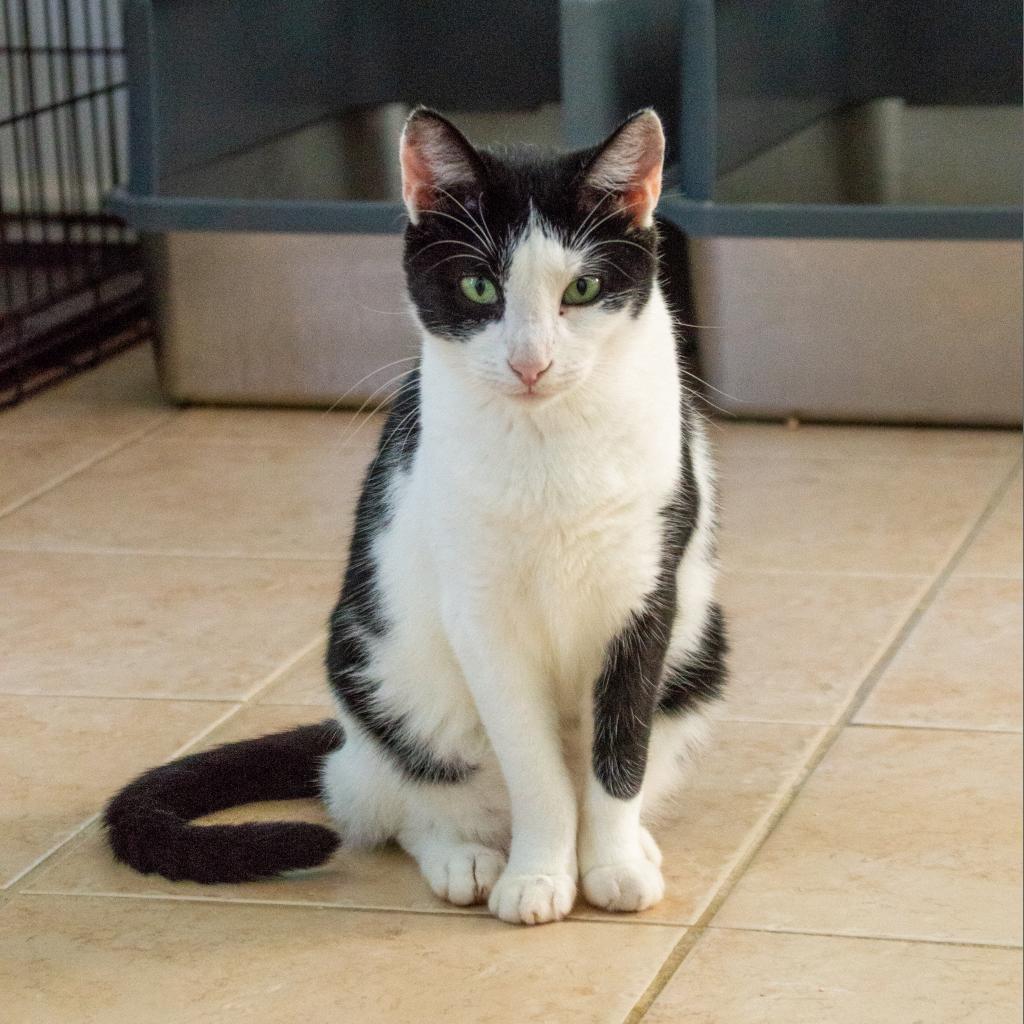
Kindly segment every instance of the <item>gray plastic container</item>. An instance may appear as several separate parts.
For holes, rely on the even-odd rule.
[[[376,11],[339,0],[293,0],[254,4],[245,0],[128,0],[124,9],[130,108],[130,174],[128,184],[110,197],[110,207],[143,233],[153,266],[160,374],[165,393],[176,401],[324,405],[383,401],[417,344],[401,272],[401,235],[406,219],[400,199],[398,137],[411,102],[423,102],[450,112],[481,142],[525,138],[559,144],[557,2],[527,0],[514,8],[456,0],[438,6],[400,0]]]
[[[572,144],[591,143],[633,108],[652,103],[667,117],[673,173],[658,212],[687,235],[692,296],[702,369],[713,403],[736,415],[844,420],[993,424],[1021,423],[1021,258],[1020,3],[1014,2],[879,5],[793,0],[764,5],[706,0],[567,0],[563,5],[563,106]],[[610,69],[589,102],[584,85],[602,69]],[[586,32],[566,30],[585,21]]]

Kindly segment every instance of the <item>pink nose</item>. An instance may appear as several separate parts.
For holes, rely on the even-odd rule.
[[[551,359],[545,364],[533,361],[508,362],[509,367],[526,386],[532,388],[553,363]]]

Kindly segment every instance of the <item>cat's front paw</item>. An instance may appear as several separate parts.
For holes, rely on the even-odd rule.
[[[582,885],[584,896],[591,905],[604,910],[619,912],[637,912],[648,908],[659,902],[664,894],[664,882],[659,866],[652,861],[649,854],[637,859],[619,863],[592,867],[583,874]]]
[[[538,924],[561,920],[571,911],[575,899],[576,887],[574,879],[569,874],[531,874],[523,875],[511,874],[506,871],[492,889],[489,901],[489,908],[492,914],[509,923]]]
[[[421,863],[421,867],[434,893],[441,898],[458,906],[466,906],[485,902],[505,867],[505,857],[496,850],[478,844],[467,843],[456,845],[442,851],[438,855]]]

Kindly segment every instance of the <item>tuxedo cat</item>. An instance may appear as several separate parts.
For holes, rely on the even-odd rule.
[[[579,886],[589,904],[611,911],[640,911],[662,898],[661,854],[645,823],[671,798],[707,731],[707,717],[724,684],[725,627],[713,594],[715,571],[713,474],[702,426],[683,385],[673,322],[658,284],[658,235],[653,217],[661,186],[665,137],[654,111],[639,111],[596,148],[566,154],[476,149],[444,117],[422,108],[411,113],[401,143],[407,285],[422,338],[420,362],[400,387],[363,485],[342,593],[330,621],[327,673],[338,719],[188,757],[145,774],[113,799],[105,816],[115,855],[139,870],[207,882],[256,878],[324,862],[340,841],[333,831],[303,822],[196,827],[189,818],[251,800],[321,795],[348,847],[397,842],[415,858],[434,893],[458,906],[482,902],[508,922],[543,923],[569,914]]]

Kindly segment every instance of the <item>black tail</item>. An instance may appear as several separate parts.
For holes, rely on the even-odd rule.
[[[157,873],[169,879],[208,883],[248,881],[273,876],[287,870],[312,867],[325,862],[339,845],[339,835],[321,825],[298,822],[279,822],[200,826],[189,823],[195,818],[226,808],[257,801],[319,797],[319,767],[323,758],[341,745],[343,735],[338,722],[328,721],[225,746],[188,756],[146,772],[121,790],[106,807],[104,818],[110,844],[117,859],[143,873]]]

